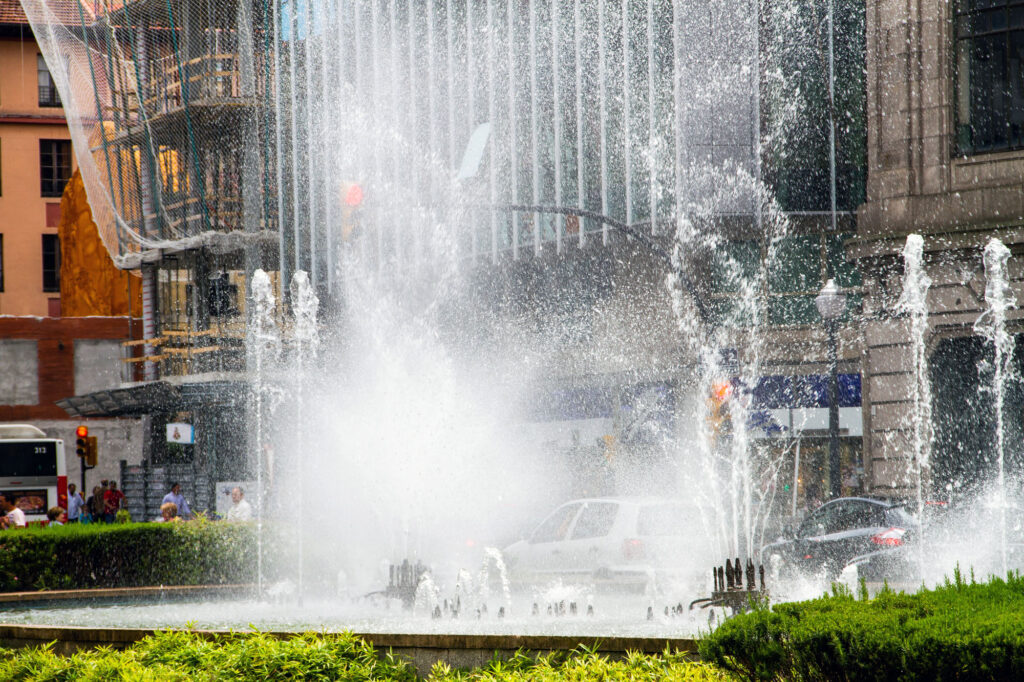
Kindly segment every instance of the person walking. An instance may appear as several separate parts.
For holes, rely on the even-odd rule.
[[[115,523],[117,512],[122,508],[125,495],[118,488],[116,481],[110,480],[108,489],[104,493],[104,523]]]
[[[181,485],[177,482],[173,482],[169,493],[163,497],[162,504],[169,503],[173,503],[176,507],[177,514],[184,519],[189,519],[191,516],[191,511],[187,502],[181,492]]]
[[[73,483],[68,486],[68,497],[67,520],[68,524],[78,523],[83,512],[85,502],[81,494],[77,489],[76,485]]]
[[[103,486],[94,486],[92,494],[85,503],[88,510],[89,515],[92,522],[102,522],[105,507],[104,494],[105,491]]]

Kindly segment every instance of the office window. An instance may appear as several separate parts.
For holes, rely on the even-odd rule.
[[[40,107],[61,107],[62,105],[57,89],[46,63],[42,55],[37,55],[38,91],[38,103]]]
[[[43,292],[60,292],[60,268],[61,262],[59,238],[57,234],[43,234],[42,239],[43,288]]]
[[[40,140],[41,193],[43,197],[60,197],[71,175],[71,144],[69,140]]]
[[[956,83],[957,146],[960,153],[970,153],[1024,148],[1024,84],[1021,76],[1024,65],[1024,0],[958,0],[956,7]]]

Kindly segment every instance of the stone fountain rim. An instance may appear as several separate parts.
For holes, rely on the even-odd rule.
[[[76,601],[130,601],[173,598],[182,599],[200,596],[234,596],[253,593],[253,584],[233,584],[229,585],[157,586],[16,592],[0,593],[0,642],[24,646],[58,642],[80,648],[111,645],[125,647],[157,632],[171,630],[185,630],[211,638],[252,632],[246,629],[145,628],[36,625],[3,623],[3,609],[18,605],[35,606],[51,602]],[[488,656],[494,653],[523,650],[533,652],[567,651],[584,646],[604,654],[623,654],[634,651],[650,654],[662,653],[667,650],[697,655],[697,641],[691,638],[554,635],[540,635],[408,633],[354,633],[378,649],[389,649],[410,652],[482,652]],[[306,628],[291,630],[274,630],[260,631],[271,636],[283,638],[310,631]],[[321,632],[341,632],[332,629]]]

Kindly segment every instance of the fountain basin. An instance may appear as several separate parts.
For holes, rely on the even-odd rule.
[[[511,616],[503,619],[435,619],[394,608],[381,611],[335,601],[311,601],[305,606],[236,598],[239,593],[248,593],[250,586],[153,587],[0,594],[0,645],[13,648],[53,643],[54,652],[61,654],[102,646],[125,648],[163,628],[185,628],[211,638],[256,628],[282,638],[305,631],[352,631],[382,652],[392,652],[408,660],[420,674],[426,674],[437,661],[459,669],[482,666],[494,657],[509,658],[519,651],[540,655],[585,646],[615,658],[630,652],[659,653],[668,649],[696,656],[696,641],[689,635],[694,625],[681,619],[656,619],[648,622],[642,613],[589,618],[582,616],[549,619]]]

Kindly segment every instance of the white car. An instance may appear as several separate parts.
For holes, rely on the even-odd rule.
[[[503,552],[512,580],[518,584],[542,585],[557,580],[598,585],[609,584],[625,587],[663,586],[674,579],[697,580],[716,561],[707,550],[708,544],[699,511],[691,505],[675,500],[655,498],[592,498],[569,501],[555,509],[528,537],[509,546]]]

